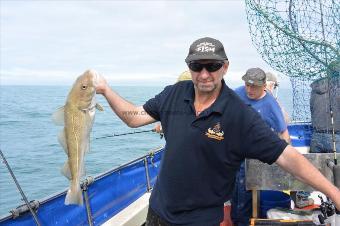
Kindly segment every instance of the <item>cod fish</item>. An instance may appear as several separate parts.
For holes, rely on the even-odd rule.
[[[52,117],[53,120],[56,125],[65,125],[58,137],[58,141],[64,149],[68,157],[68,158],[61,171],[70,181],[70,185],[65,200],[65,205],[74,204],[83,205],[83,200],[82,191],[80,187],[80,178],[85,175],[84,155],[90,149],[90,134],[94,120],[95,113],[95,109],[103,111],[103,109],[95,100],[95,96],[96,92],[95,89],[99,75],[93,70],[87,70],[85,73],[78,77],[67,97],[66,104],[55,112]]]

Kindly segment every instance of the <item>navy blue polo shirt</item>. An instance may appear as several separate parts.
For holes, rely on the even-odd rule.
[[[277,137],[261,118],[259,114],[250,107],[244,104],[240,98],[222,81],[222,90],[214,103],[196,117],[194,105],[194,86],[192,81],[183,81],[171,86],[167,86],[162,92],[146,102],[143,107],[146,112],[155,119],[161,121],[166,143],[166,147],[157,181],[152,192],[150,200],[150,207],[161,217],[172,224],[185,225],[211,225],[220,223],[223,218],[223,203],[230,199],[234,187],[235,175],[245,158],[251,158],[258,159],[269,164],[274,163],[288,144]]]

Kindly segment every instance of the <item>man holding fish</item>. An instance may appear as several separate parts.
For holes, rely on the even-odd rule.
[[[96,92],[103,95],[107,100],[114,112],[129,126],[135,128],[158,121],[162,123],[165,138],[167,144],[157,181],[151,195],[150,204],[146,225],[201,225],[207,226],[218,225],[223,219],[223,205],[225,201],[230,199],[235,181],[235,175],[245,158],[253,158],[269,164],[275,163],[301,180],[325,194],[335,203],[336,207],[340,210],[340,190],[330,182],[307,160],[294,148],[281,139],[268,127],[259,114],[249,106],[245,105],[233,91],[225,84],[223,77],[227,71],[229,62],[221,42],[215,39],[207,37],[196,40],[190,47],[188,55],[185,60],[191,73],[192,81],[184,81],[168,86],[160,93],[148,101],[142,106],[136,106],[121,97],[111,89],[105,79],[99,77]]]

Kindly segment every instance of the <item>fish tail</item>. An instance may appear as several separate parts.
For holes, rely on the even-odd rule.
[[[68,191],[65,200],[65,204],[67,205],[72,204],[83,205],[83,198],[82,191],[79,185],[75,186],[72,186]]]

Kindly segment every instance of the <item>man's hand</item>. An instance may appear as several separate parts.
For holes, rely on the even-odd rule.
[[[103,94],[105,96],[106,91],[108,90],[109,86],[107,82],[103,76],[99,74],[97,74],[96,85],[96,93],[99,94]]]
[[[154,132],[159,133],[163,133],[162,127],[160,123],[158,123],[154,126],[153,130]]]

